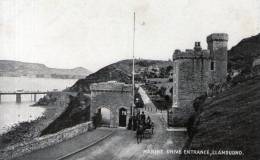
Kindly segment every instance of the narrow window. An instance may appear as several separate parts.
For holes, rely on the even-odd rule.
[[[211,61],[210,66],[210,70],[213,71],[215,70],[215,62],[213,61]]]

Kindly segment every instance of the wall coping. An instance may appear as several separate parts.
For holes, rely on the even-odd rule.
[[[90,121],[74,126],[73,127],[64,129],[56,133],[47,135],[41,137],[37,137],[32,140],[28,142],[21,142],[7,147],[1,150],[0,151],[0,159],[10,159],[21,156],[27,153],[33,152],[33,151],[47,147],[61,142],[69,139],[86,132],[90,130],[93,126],[92,121]]]

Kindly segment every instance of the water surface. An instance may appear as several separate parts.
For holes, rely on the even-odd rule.
[[[18,104],[16,102],[16,95],[2,95],[1,99],[0,108],[0,134],[5,132],[12,126],[21,122],[34,120],[41,116],[44,113],[45,109],[41,107],[31,107],[30,105],[34,104],[32,95],[22,95],[22,103]],[[15,91],[19,90],[30,91],[52,91],[53,89],[62,90],[74,84],[78,80],[74,79],[58,79],[38,78],[16,77],[0,77],[0,91],[5,92]],[[43,96],[41,95],[37,95],[37,100]]]

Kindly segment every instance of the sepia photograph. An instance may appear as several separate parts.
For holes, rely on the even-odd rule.
[[[0,0],[0,160],[260,160],[260,1],[256,0]]]

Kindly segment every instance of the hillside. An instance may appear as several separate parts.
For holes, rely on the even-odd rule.
[[[259,150],[260,146],[259,142],[260,138],[260,78],[259,76],[240,84],[235,87],[228,90],[213,98],[207,98],[205,102],[201,105],[194,122],[196,122],[193,126],[195,129],[191,137],[190,141],[185,148],[200,150],[200,149],[213,150],[231,150],[242,151],[244,155],[242,156],[194,156],[183,156],[182,159],[188,160],[192,160],[200,157],[201,160],[206,159],[240,159],[255,160],[259,159],[260,155]]]
[[[246,38],[241,41],[235,46],[231,48],[228,52],[229,65],[228,66],[230,70],[239,70],[244,73],[246,73],[251,72],[252,68],[253,61],[258,57],[260,56],[260,34],[258,34],[258,35],[247,38]]]
[[[115,81],[127,83],[131,83],[132,65],[132,60],[123,60],[107,66],[103,68],[92,74],[91,74],[84,79],[81,79],[76,82],[70,89],[72,91],[77,91],[90,92],[89,90],[89,86],[91,83],[95,83],[109,81]],[[142,60],[136,60],[135,63],[135,73],[139,73],[135,78],[136,81],[141,80],[143,80],[146,75],[147,72],[144,70],[147,69],[147,71],[149,67],[157,66],[159,68],[166,68],[166,67],[171,65],[170,61],[150,60],[146,60],[140,59]]]
[[[0,76],[10,76],[17,77],[24,76],[28,77],[47,78],[65,78],[63,79],[72,78],[77,78],[77,79],[85,77],[85,76],[90,74],[90,71],[84,68],[80,67],[79,67],[72,69],[62,69],[50,68],[44,65],[45,64],[32,63],[28,63],[16,61],[4,60],[0,60]]]
[[[199,105],[194,102],[194,106],[196,106],[197,110],[195,114],[191,116],[188,125],[188,132],[189,138],[184,149],[226,151],[240,151],[244,153],[240,156],[220,155],[182,155],[180,159],[189,160],[197,159],[204,160],[211,159],[213,160],[228,159],[258,160],[260,156],[258,149],[260,146],[259,142],[260,138],[260,77],[258,73],[253,70],[253,65],[259,59],[260,53],[260,34],[252,37],[246,38],[241,41],[228,52],[229,72],[238,71],[238,75],[231,77],[229,83],[232,87],[212,98],[207,97],[205,101],[202,100]]]

